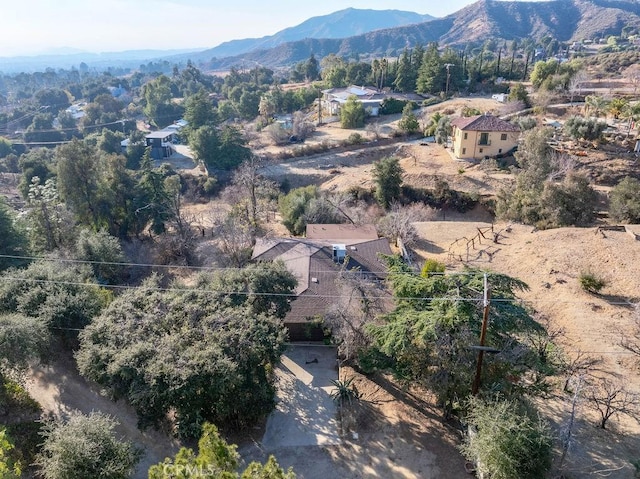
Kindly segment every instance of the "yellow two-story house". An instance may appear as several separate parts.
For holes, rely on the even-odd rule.
[[[520,129],[509,122],[488,114],[476,116],[455,118],[452,122],[453,154],[460,159],[475,159],[480,160],[485,158],[508,154],[517,146],[520,135]]]

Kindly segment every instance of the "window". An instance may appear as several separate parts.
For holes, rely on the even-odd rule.
[[[479,144],[482,145],[489,145],[489,133],[480,133],[480,137]]]
[[[466,154],[466,148],[464,148],[463,147],[462,152],[463,155]]]
[[[467,140],[468,138],[468,133],[464,133],[464,140]]]
[[[483,153],[483,149],[481,147],[479,150],[479,153]]]
[[[502,149],[500,149],[499,148],[498,153],[502,153]]]
[[[507,135],[508,134],[504,133],[502,134],[501,135],[501,141],[506,141],[507,139]]]

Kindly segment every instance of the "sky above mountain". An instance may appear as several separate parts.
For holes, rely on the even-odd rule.
[[[2,5],[0,33],[0,57],[52,53],[62,48],[69,48],[90,52],[112,52],[143,49],[161,49],[210,48],[228,40],[259,37],[273,34],[285,28],[294,26],[314,16],[324,15],[350,7],[365,9],[396,9],[442,17],[454,12],[473,2],[472,0],[449,0],[445,2],[427,2],[423,0],[324,0],[320,2],[306,2],[298,0],[240,0],[220,2],[212,0],[56,0],[13,0]]]

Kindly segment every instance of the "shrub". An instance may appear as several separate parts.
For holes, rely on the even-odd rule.
[[[597,276],[591,272],[582,272],[579,277],[579,281],[581,286],[584,291],[594,294],[598,294],[602,288],[606,286],[607,282],[603,279]]]
[[[346,141],[347,146],[348,145],[358,145],[363,143],[364,142],[364,138],[361,134],[356,132],[357,133],[354,133],[350,134]]]
[[[434,273],[444,273],[446,268],[445,264],[433,259],[427,259],[421,271],[421,277],[427,277]]]
[[[75,412],[66,423],[52,423],[47,425],[43,434],[44,438],[41,451],[36,462],[40,469],[41,476],[47,479],[84,479],[88,477],[107,479],[125,479],[131,476],[141,455],[132,443],[119,441],[116,437],[115,429],[117,422],[109,417],[100,413],[91,413],[88,417]]]
[[[564,126],[565,131],[567,134],[575,139],[581,139],[591,141],[599,140],[602,136],[602,134],[606,126],[606,122],[601,122],[596,119],[579,117],[580,116],[573,116],[567,120]]]
[[[475,432],[461,448],[463,453],[469,460],[477,461],[479,471],[495,479],[537,479],[545,476],[551,465],[552,437],[548,426],[533,409],[516,402],[495,400],[485,401],[475,399],[470,402],[469,414],[466,419]]]
[[[413,103],[413,102],[391,98],[385,98],[380,106],[379,114],[386,115],[397,114],[402,113],[403,109],[407,103]],[[425,102],[428,100],[424,100]]]
[[[610,199],[610,213],[613,218],[618,221],[622,221],[632,223],[640,223],[640,181],[634,178],[626,177],[611,190]]]
[[[357,389],[355,385],[352,384],[355,377],[352,377],[344,381],[336,380],[331,379],[331,382],[335,388],[330,395],[334,401],[338,402],[342,406],[345,402],[351,404],[355,400],[360,400],[360,394]]]

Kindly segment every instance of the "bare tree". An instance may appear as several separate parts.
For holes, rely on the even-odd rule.
[[[259,229],[261,222],[267,220],[270,212],[275,211],[278,192],[275,183],[265,178],[258,173],[260,161],[258,157],[253,157],[248,161],[243,163],[234,173],[231,186],[225,189],[222,196],[228,204],[232,205],[232,213],[245,223],[254,239]]]
[[[621,340],[620,345],[621,346],[628,351],[634,354],[640,358],[640,304],[636,304],[635,308],[635,312],[633,318],[634,326],[630,336],[625,335]]]
[[[548,178],[551,181],[555,181],[566,177],[570,173],[574,171],[577,165],[576,160],[571,155],[562,152],[558,152],[554,150],[551,154],[550,162],[551,166],[551,172]]]
[[[366,127],[366,132],[372,137],[374,141],[378,141],[381,137],[382,135],[382,131],[380,123],[378,121],[374,121],[372,122],[367,124]]]
[[[576,377],[590,374],[590,371],[597,365],[602,362],[602,358],[595,358],[582,351],[579,350],[570,356],[565,357],[562,361],[561,368],[563,370],[565,377],[565,381],[563,387],[563,392],[569,392],[571,391],[570,387],[572,380]]]
[[[345,361],[353,361],[357,356],[358,352],[370,345],[370,340],[364,327],[373,321],[383,310],[384,302],[381,298],[386,294],[384,288],[376,282],[368,280],[362,272],[342,269],[336,280],[336,285],[341,293],[340,297],[325,317],[325,320],[331,329],[333,335],[339,342],[339,353]]]
[[[579,70],[572,76],[569,82],[568,88],[570,95],[570,102],[573,103],[574,97],[575,95],[582,96],[582,90],[586,82],[588,82],[590,78],[586,71],[582,70]]]
[[[213,232],[217,247],[221,253],[222,261],[225,265],[236,267],[242,267],[246,265],[250,259],[253,246],[253,234],[248,225],[234,214],[229,214],[223,217],[213,218]]]
[[[415,203],[405,206],[397,202],[393,202],[387,215],[381,218],[378,224],[379,231],[386,237],[394,241],[397,247],[399,239],[408,247],[418,239],[418,235],[412,223],[423,221],[427,221],[435,218],[436,214],[435,210],[421,203]]]
[[[267,132],[269,137],[275,145],[281,146],[289,143],[290,132],[285,129],[278,123],[272,123],[263,130]]]
[[[640,64],[635,63],[625,69],[623,73],[623,77],[629,81],[633,86],[633,91],[634,95],[635,95],[640,84]]]
[[[310,121],[308,121],[304,113],[298,111],[293,113],[292,124],[292,135],[296,137],[298,141],[303,141],[307,138],[316,130],[316,126]]]
[[[605,429],[608,422],[613,416],[625,415],[634,419],[640,423],[640,396],[636,393],[629,391],[624,381],[617,379],[610,379],[605,377],[593,380],[593,384],[586,390],[585,395],[586,399],[591,407],[599,414],[600,418],[598,424],[600,428]]]

